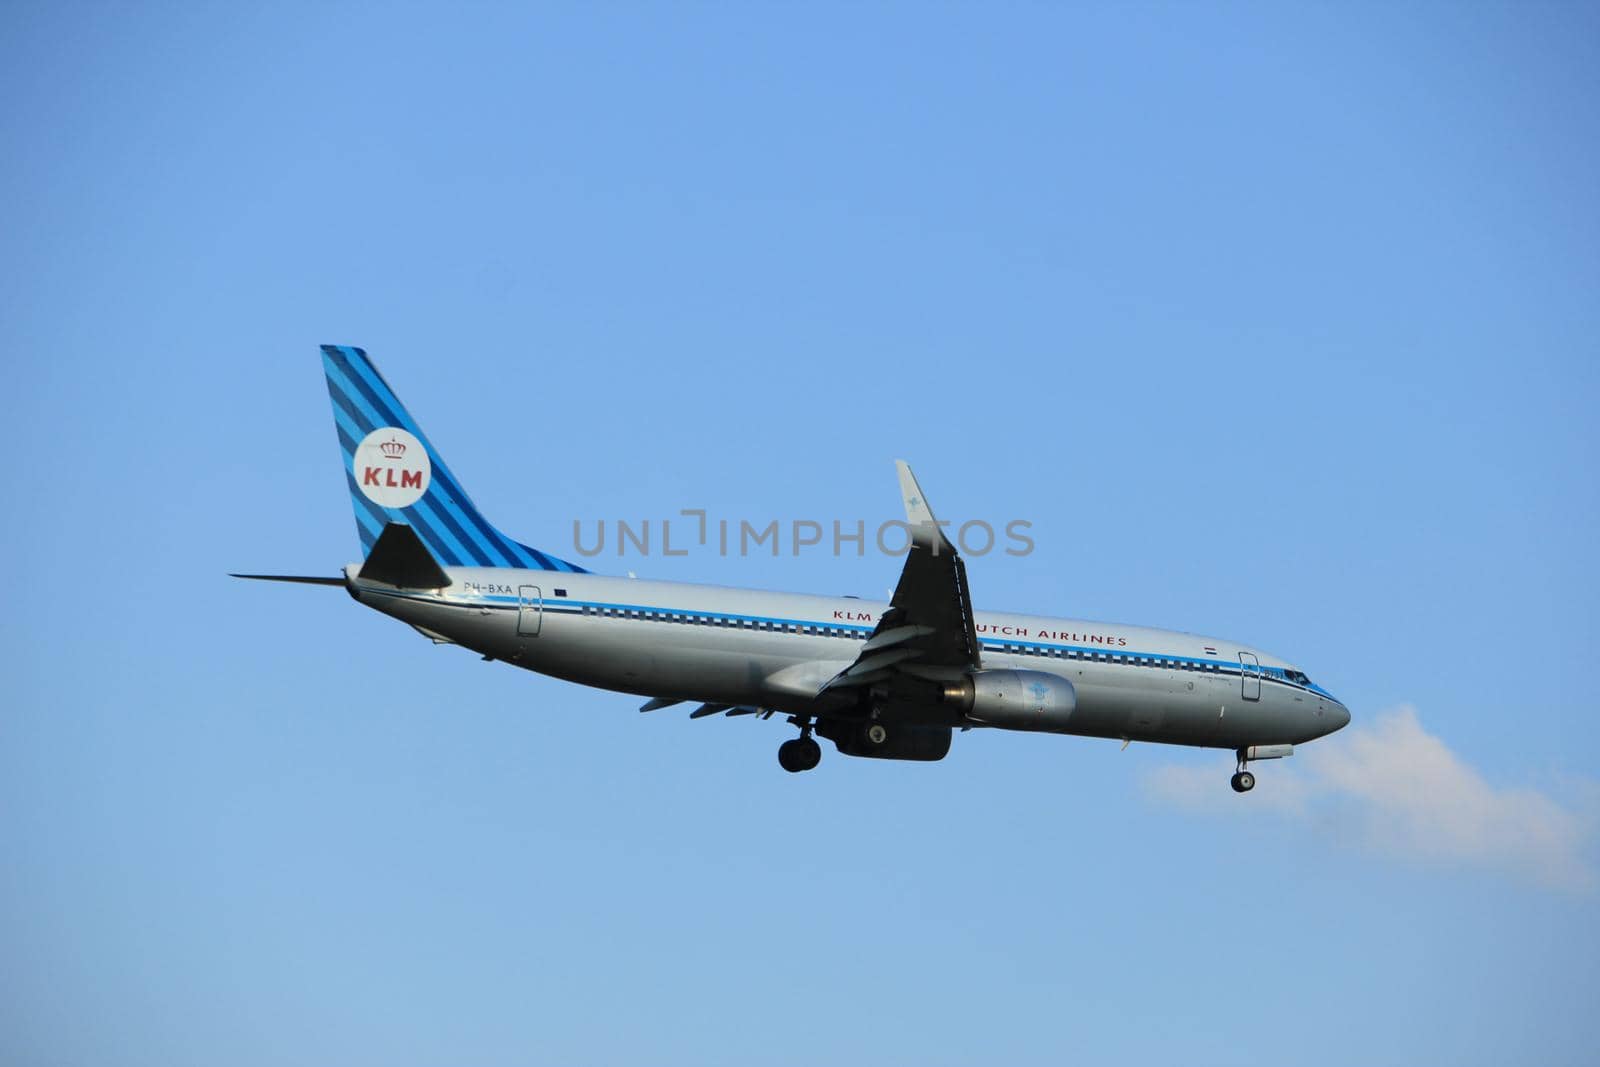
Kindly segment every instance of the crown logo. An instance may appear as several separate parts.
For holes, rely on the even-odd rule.
[[[393,439],[380,444],[379,448],[387,458],[395,460],[402,459],[406,451],[406,445]]]

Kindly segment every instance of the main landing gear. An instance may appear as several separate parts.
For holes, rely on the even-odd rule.
[[[783,743],[778,750],[778,760],[783,769],[793,774],[813,769],[820,763],[822,753],[819,744],[811,737],[812,725],[810,720],[791,719],[790,721],[801,727],[801,736]]]

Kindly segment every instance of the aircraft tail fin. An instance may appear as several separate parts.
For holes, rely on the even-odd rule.
[[[371,556],[387,526],[397,523],[410,527],[436,566],[503,567],[584,573],[586,569],[505,537],[480,514],[428,439],[362,349],[348,346],[322,345],[322,358],[364,559]]]

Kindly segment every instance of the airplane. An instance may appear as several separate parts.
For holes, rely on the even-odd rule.
[[[363,556],[337,577],[243,574],[234,577],[340,587],[364,606],[401,620],[434,643],[460,646],[495,661],[587,686],[646,697],[642,713],[693,703],[689,717],[779,715],[799,732],[778,747],[781,768],[802,773],[820,764],[819,736],[847,756],[931,762],[946,757],[956,731],[1003,729],[1233,750],[1232,790],[1243,794],[1256,786],[1250,763],[1291,756],[1294,746],[1331,734],[1350,722],[1348,709],[1295,665],[1239,642],[1153,628],[974,609],[964,561],[946,537],[909,465],[896,461],[910,543],[897,584],[887,602],[598,575],[505,536],[479,513],[439,454],[362,348],[324,345],[322,359]]]

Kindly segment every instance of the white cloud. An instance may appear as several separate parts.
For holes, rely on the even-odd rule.
[[[1292,760],[1266,765],[1286,772],[1267,774],[1250,798],[1235,797],[1215,768],[1167,766],[1148,774],[1145,785],[1155,798],[1196,810],[1238,813],[1267,810],[1355,840],[1377,850],[1420,860],[1497,869],[1545,886],[1576,890],[1592,890],[1598,881],[1591,857],[1600,787],[1589,781],[1572,783],[1566,803],[1534,788],[1494,787],[1436,736],[1423,729],[1413,708],[1403,707],[1375,718],[1369,726],[1354,727],[1298,750]]]

